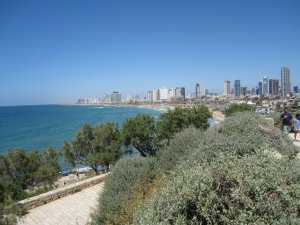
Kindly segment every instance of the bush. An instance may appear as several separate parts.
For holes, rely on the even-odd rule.
[[[241,147],[241,149],[245,149],[247,153],[248,152],[256,152],[262,150],[268,149],[272,151],[275,150],[286,156],[291,158],[295,157],[298,152],[298,150],[287,137],[283,134],[281,130],[270,125],[266,119],[260,115],[254,113],[248,112],[244,112],[242,113],[237,113],[228,118],[220,125],[219,132],[223,134],[226,138],[230,138],[238,143]],[[239,151],[241,155],[245,154],[241,151]],[[249,145],[249,148],[244,148]]]
[[[141,204],[150,188],[151,184],[155,178],[157,168],[154,159],[149,157],[137,157],[135,158],[129,157],[119,161],[113,169],[110,175],[106,178],[104,190],[101,196],[99,209],[93,216],[93,220],[92,224],[127,224],[132,222],[133,215],[139,205]]]
[[[231,104],[228,108],[227,107],[224,111],[225,116],[227,117],[232,115],[237,112],[250,111],[254,111],[255,109],[255,107],[251,105],[244,103],[240,104]]]
[[[243,224],[300,224],[299,209],[300,199],[299,190],[299,163],[294,161],[284,160],[274,160],[263,154],[257,154],[246,157],[240,158],[234,155],[226,153],[220,153],[213,162],[207,163],[195,164],[192,166],[188,166],[181,164],[171,177],[169,184],[152,199],[140,208],[135,216],[134,224]]]
[[[293,158],[298,151],[282,132],[271,125],[260,115],[248,112],[234,114],[221,123],[218,128],[205,132],[194,127],[190,127],[174,135],[170,140],[169,145],[160,150],[155,158],[130,158],[119,161],[106,182],[105,189],[101,197],[99,210],[94,217],[94,224],[218,224],[283,224],[299,224],[300,216],[299,212],[300,198],[300,172],[299,161]],[[279,151],[284,157],[280,160],[276,159],[267,154],[271,151]]]
[[[169,144],[170,139],[174,136],[174,134],[179,132],[191,126],[201,129],[206,130],[209,126],[208,120],[211,116],[211,114],[206,106],[198,106],[191,108],[181,108],[177,107],[173,110],[169,110],[168,112],[161,115],[160,119],[157,124],[157,141],[159,144],[164,143]]]

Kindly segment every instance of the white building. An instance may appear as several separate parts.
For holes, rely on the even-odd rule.
[[[230,95],[231,90],[230,89],[230,81],[226,80],[224,82],[224,95]]]

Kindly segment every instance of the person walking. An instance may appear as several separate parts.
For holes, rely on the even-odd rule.
[[[295,116],[293,123],[294,123],[294,141],[298,141],[297,140],[296,138],[298,133],[300,133],[300,115],[298,112]]]
[[[286,106],[284,109],[284,112],[282,112],[280,118],[282,122],[283,128],[283,132],[287,135],[289,134],[290,130],[290,124],[292,120],[292,115],[288,112],[288,108]]]

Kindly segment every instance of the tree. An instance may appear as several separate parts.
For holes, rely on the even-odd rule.
[[[189,123],[198,129],[201,129],[206,130],[209,126],[208,119],[212,117],[212,115],[208,108],[205,106],[197,106],[190,109],[189,119]]]
[[[132,118],[128,118],[123,125],[121,133],[121,138],[123,145],[128,148],[128,147],[132,147],[136,148],[139,152],[141,156],[145,157],[148,155],[152,156],[155,155],[156,149],[156,147],[154,143],[155,134],[156,130],[154,117],[149,115],[145,115],[139,114],[136,117]]]
[[[34,180],[36,184],[41,184],[45,186],[50,186],[55,182],[58,177],[60,169],[59,159],[59,155],[57,151],[52,147],[50,146],[47,150],[43,151],[40,156],[40,165],[36,171],[35,169],[34,176]]]
[[[109,166],[110,163],[116,161],[121,155],[119,150],[120,146],[119,137],[119,132],[116,125],[112,123],[106,123],[94,127],[94,128],[87,124],[84,124],[82,128],[78,131],[74,139],[70,142],[65,141],[63,146],[61,150],[61,154],[65,157],[65,160],[75,166],[79,164],[90,166],[97,174],[97,166],[102,165]]]
[[[22,149],[18,149],[14,150],[10,149],[7,154],[6,159],[8,167],[8,172],[7,170],[8,176],[8,180],[18,184],[21,185],[24,190],[27,186],[26,185],[27,183],[26,170],[28,167],[28,158],[25,151]]]
[[[177,107],[173,110],[170,110],[166,113],[162,114],[158,122],[157,127],[157,142],[161,144],[165,142],[168,144],[173,135],[177,133],[190,126],[193,126],[199,129],[207,129],[209,125],[207,120],[212,116],[211,114],[206,106],[197,106],[190,108],[181,108]]]
[[[255,107],[251,105],[244,103],[240,104],[234,104],[230,105],[227,109],[225,109],[224,113],[227,117],[232,115],[232,114],[236,112],[249,111],[254,111],[255,109]]]

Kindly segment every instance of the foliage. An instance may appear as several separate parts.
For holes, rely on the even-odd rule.
[[[254,111],[255,109],[255,107],[251,105],[244,103],[240,104],[232,104],[227,108],[224,110],[225,117],[226,115],[227,117],[232,115],[237,112],[250,111]]]
[[[205,133],[201,130],[192,127],[186,129],[179,133],[175,134],[173,139],[170,141],[169,145],[162,149],[160,151],[157,156],[159,164],[160,169],[164,171],[164,172],[169,171],[170,171],[176,167],[178,162],[182,160],[188,156],[191,151],[194,151],[194,149],[200,146],[204,143],[203,141],[206,137]]]
[[[127,224],[132,220],[133,214],[137,209],[138,206],[144,198],[145,193],[150,189],[149,184],[151,184],[155,177],[156,173],[156,167],[154,159],[149,157],[144,158],[144,157],[128,157],[121,160],[116,164],[108,178],[106,180],[104,190],[100,199],[100,207],[94,215],[92,224]],[[138,201],[136,196],[139,196]]]
[[[209,127],[208,120],[212,115],[211,114],[206,106],[199,106],[191,108],[181,108],[177,107],[173,110],[170,110],[166,113],[162,114],[158,122],[157,127],[157,142],[161,144],[165,142],[168,144],[173,135],[177,133],[190,126],[193,126],[199,129],[205,130]]]
[[[147,115],[138,114],[137,116],[133,118],[129,118],[124,122],[121,133],[121,137],[123,145],[128,148],[129,147],[135,147],[139,152],[141,156],[145,157],[150,155],[151,156],[155,155],[156,149],[154,142],[156,128],[155,125],[155,121],[153,116]]]
[[[97,173],[97,166],[102,165],[109,166],[109,164],[117,160],[121,155],[119,150],[120,146],[119,135],[119,131],[116,125],[112,123],[105,123],[94,127],[89,126],[91,125],[86,124],[78,131],[74,139],[70,142],[65,141],[60,153],[64,156],[66,161],[74,165],[78,164],[87,165],[91,167]]]
[[[279,129],[282,130],[282,122],[280,118],[280,113],[279,113],[273,112],[275,113],[271,113],[267,116],[274,119],[274,126]]]
[[[245,153],[250,152],[256,153],[261,150],[268,149],[272,151],[277,151],[282,154],[292,158],[295,157],[298,152],[297,148],[293,145],[289,139],[282,133],[282,131],[269,124],[269,123],[265,118],[260,115],[254,113],[249,112],[237,113],[232,116],[227,118],[221,125],[218,131],[223,134],[228,140],[229,136],[241,149],[238,154],[242,155],[245,154],[241,150],[244,149]]]
[[[180,164],[170,179],[169,183],[166,188],[157,193],[150,201],[139,209],[135,217],[134,224],[299,224],[300,220],[298,212],[298,208],[300,203],[299,187],[299,162],[287,160],[275,160],[263,154],[257,154],[246,157],[240,158],[235,155],[224,153],[220,153],[215,159],[209,163],[193,164],[193,166],[186,167],[184,164]]]
[[[93,224],[206,224],[299,224],[300,186],[300,171],[299,162],[295,157],[298,151],[287,137],[278,129],[273,126],[262,116],[251,112],[240,112],[228,117],[217,128],[206,131],[196,129],[195,125],[174,133],[173,137],[169,139],[169,144],[160,150],[154,158],[132,158],[121,160],[116,166],[106,182],[105,189],[100,200],[100,206],[94,217]],[[179,118],[178,128],[187,121],[178,111],[173,118]],[[284,157],[280,160],[273,157],[272,152],[279,152]]]
[[[26,197],[22,190],[29,188],[36,185],[43,185],[48,186],[52,184],[57,177],[59,173],[60,167],[58,159],[58,154],[54,148],[50,147],[48,149],[42,152],[35,151],[29,152],[25,152],[23,149],[9,150],[6,156],[0,156],[0,169],[1,171],[0,175],[3,180],[7,183],[10,189],[13,199],[18,200]],[[44,173],[40,173],[41,169]]]
[[[42,152],[35,151],[29,152],[25,152],[23,149],[9,150],[7,155],[1,155],[0,158],[0,224],[15,224],[17,216],[22,213],[15,203],[17,201],[31,196],[25,189],[35,186],[44,186],[44,189],[50,186],[58,176],[60,168],[58,160],[58,154],[54,148],[50,147],[48,149]]]

